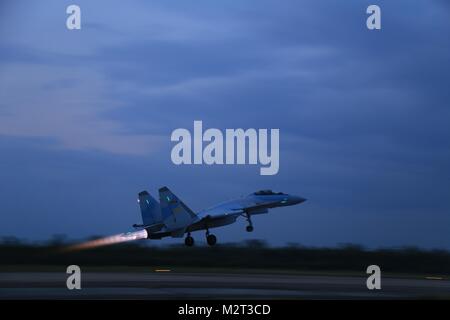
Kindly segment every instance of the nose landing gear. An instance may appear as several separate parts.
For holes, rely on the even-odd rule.
[[[190,234],[189,232],[188,235],[185,239],[185,245],[189,247],[193,246],[194,244],[194,239]]]
[[[248,232],[252,232],[254,229],[251,219],[251,217],[249,213],[246,213],[245,215],[246,219],[249,224],[246,228],[247,233]]]

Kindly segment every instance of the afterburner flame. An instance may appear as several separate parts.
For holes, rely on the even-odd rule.
[[[137,231],[133,232],[129,232],[97,239],[74,245],[68,247],[63,251],[76,251],[90,249],[98,247],[104,246],[121,243],[131,241],[142,239],[147,239],[148,235],[147,231],[144,229]]]

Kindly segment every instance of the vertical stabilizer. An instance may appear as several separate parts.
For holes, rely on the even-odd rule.
[[[164,187],[159,189],[159,193],[162,216],[163,222],[168,228],[173,230],[178,229],[184,229],[191,224],[197,219],[197,215],[188,207],[174,194],[166,187]]]
[[[155,200],[147,191],[143,191],[139,193],[138,200],[141,212],[143,224],[144,226],[162,222],[161,207],[157,200]]]

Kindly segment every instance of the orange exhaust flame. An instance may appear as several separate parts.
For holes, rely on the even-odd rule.
[[[115,235],[93,240],[78,244],[67,247],[62,251],[66,252],[84,250],[89,249],[115,244],[142,239],[146,239],[149,235],[145,229],[133,232],[129,232]]]

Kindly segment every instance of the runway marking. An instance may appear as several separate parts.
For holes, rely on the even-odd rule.
[[[430,280],[442,280],[445,278],[441,277],[429,276],[427,277],[425,277],[425,279]]]
[[[155,269],[155,272],[171,272],[171,270],[169,269]]]

